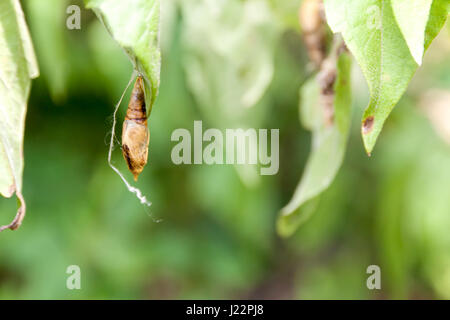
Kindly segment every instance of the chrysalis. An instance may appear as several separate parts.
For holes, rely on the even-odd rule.
[[[143,170],[147,162],[148,155],[149,133],[147,122],[147,117],[145,101],[144,84],[142,76],[138,76],[135,83],[131,96],[122,130],[122,152],[129,169],[133,175],[136,182],[139,175]]]

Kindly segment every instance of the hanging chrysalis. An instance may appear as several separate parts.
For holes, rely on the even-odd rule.
[[[123,126],[122,135],[122,153],[130,171],[133,175],[136,182],[139,175],[143,170],[147,162],[148,155],[149,133],[147,122],[147,116],[144,89],[144,84],[142,76],[138,76],[135,83],[131,96]]]

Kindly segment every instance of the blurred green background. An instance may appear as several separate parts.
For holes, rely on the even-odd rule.
[[[430,48],[408,91],[390,117],[371,158],[365,156],[359,130],[361,115],[368,100],[367,87],[357,67],[354,71],[354,121],[345,161],[331,188],[322,195],[318,212],[289,239],[282,239],[274,232],[277,213],[289,200],[301,176],[310,148],[310,133],[301,128],[298,115],[299,89],[310,73],[307,56],[297,24],[297,10],[302,1],[174,1],[162,0],[161,42],[163,55],[160,93],[149,121],[151,133],[149,163],[137,184],[154,204],[148,209],[142,206],[107,164],[107,146],[113,110],[132,73],[131,64],[91,11],[85,10],[82,1],[22,0],[41,70],[41,76],[33,82],[26,123],[25,150],[24,195],[27,201],[27,217],[19,231],[0,233],[0,299],[177,299],[181,298],[222,299],[228,298],[319,299],[450,298],[450,27],[448,23]],[[280,128],[280,169],[278,175],[253,178],[246,170],[224,165],[175,166],[171,160],[171,132],[177,128],[193,129],[193,121],[202,119],[204,127],[224,128],[245,125],[257,128]],[[65,26],[68,4],[78,4],[82,9],[81,30],[68,30]],[[66,289],[68,265],[80,265],[82,274],[82,290]],[[366,268],[373,264],[381,266],[382,290],[368,290]],[[16,211],[16,200],[0,198],[0,224],[9,223]],[[113,160],[131,180],[117,145]],[[118,115],[121,124],[126,108],[126,101]]]

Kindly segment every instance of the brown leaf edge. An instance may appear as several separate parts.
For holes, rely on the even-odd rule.
[[[20,206],[13,221],[9,224],[8,225],[0,226],[0,232],[1,232],[7,229],[14,230],[18,229],[22,223],[23,219],[24,219],[26,210],[26,206],[24,198],[21,192],[17,191],[16,190],[16,195],[20,202]]]

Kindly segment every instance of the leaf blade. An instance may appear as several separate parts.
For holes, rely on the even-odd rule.
[[[93,10],[105,26],[111,35],[124,50],[133,64],[135,69],[143,75],[146,83],[146,101],[148,112],[150,112],[159,90],[160,80],[161,56],[159,36],[160,12],[160,0],[132,0],[126,1],[104,0],[85,0],[86,7]]]
[[[361,129],[366,152],[370,155],[385,122],[390,113],[405,91],[418,66],[411,54],[411,52],[395,19],[390,0],[350,0],[346,1],[336,0],[325,0],[325,10],[328,23],[333,32],[341,32],[345,41],[360,66],[368,84],[371,98],[368,106],[364,113]],[[444,25],[442,19],[437,22],[432,18],[433,28],[429,28],[430,22],[428,23],[425,38],[425,49]],[[433,11],[434,2],[430,12],[441,16],[446,10],[439,12]]]
[[[336,175],[343,161],[350,129],[351,107],[351,91],[350,80],[351,58],[347,53],[342,53],[339,57],[337,63],[337,77],[334,86],[335,95],[334,100],[335,119],[333,125],[329,126],[324,123],[323,114],[317,111],[320,107],[319,96],[319,84],[315,78],[309,80],[301,90],[301,96],[305,98],[300,105],[303,125],[313,132],[311,153],[308,159],[303,176],[290,202],[281,210],[277,223],[278,233],[283,236],[289,236],[304,222],[313,214],[318,205],[320,194],[330,186]]]
[[[425,38],[425,32],[428,21],[433,0],[391,0],[392,8],[398,25],[402,33],[414,59],[418,65],[421,65],[424,52]]]
[[[39,73],[35,55],[33,49],[31,40],[20,4],[17,0],[7,0],[0,3],[0,41],[0,61],[1,65],[0,74],[0,195],[10,198],[15,192],[21,203],[15,219],[11,224],[0,227],[0,231],[7,229],[15,229],[19,227],[25,214],[25,203],[22,193],[23,151],[23,143],[27,102],[31,86],[31,78],[37,77]]]

